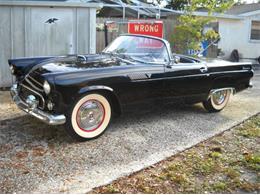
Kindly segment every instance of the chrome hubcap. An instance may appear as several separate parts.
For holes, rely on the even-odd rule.
[[[227,94],[227,90],[222,90],[224,91],[218,91],[212,94],[213,101],[216,105],[220,105],[225,101]]]
[[[84,131],[93,131],[100,127],[103,122],[105,116],[105,112],[104,107],[99,101],[95,100],[89,100],[82,104],[77,113],[77,123],[80,128]]]

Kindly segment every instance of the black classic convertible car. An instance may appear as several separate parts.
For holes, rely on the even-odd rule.
[[[74,55],[54,57],[43,57],[12,59],[9,60],[10,69],[16,80],[11,89],[13,99],[20,109],[45,122],[52,125],[64,124],[68,133],[73,137],[79,140],[86,140],[98,137],[107,129],[113,115],[122,113],[129,107],[145,102],[166,100],[182,101],[192,103],[202,102],[206,110],[210,112],[217,112],[223,109],[228,103],[230,95],[243,90],[251,86],[250,80],[253,76],[252,66],[248,63],[234,63],[220,60],[204,61],[186,56],[173,54],[167,41],[159,38],[141,35],[121,35],[99,54],[85,55]]]

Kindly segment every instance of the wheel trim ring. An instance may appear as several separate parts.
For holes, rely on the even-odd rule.
[[[96,130],[103,124],[106,114],[106,112],[103,104],[99,101],[95,99],[90,99],[86,101],[81,104],[78,109],[76,113],[76,121],[78,128],[85,132],[92,132]],[[94,128],[89,130],[87,129],[82,128],[79,124],[78,117],[78,113],[82,105],[83,105],[88,102],[90,101],[95,101],[99,103],[102,107],[103,112],[103,116],[101,121],[98,125],[98,126]]]
[[[226,99],[227,95],[227,91],[225,90],[218,92],[215,94],[213,94],[213,100],[216,105],[220,105],[224,103]],[[216,94],[219,93],[221,94]]]
[[[224,102],[222,104],[218,105],[213,101],[213,96],[212,94],[210,100],[212,105],[214,109],[218,110],[222,110],[226,105],[229,100],[231,92],[231,90],[226,90],[226,96]]]

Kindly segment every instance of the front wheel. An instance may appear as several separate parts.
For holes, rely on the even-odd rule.
[[[97,93],[88,94],[78,100],[72,108],[67,115],[66,128],[67,132],[74,138],[80,141],[83,141],[96,138],[103,134],[109,124],[111,117],[111,107],[109,101],[106,97],[102,95]]]
[[[228,102],[230,97],[231,91],[230,89],[225,89],[221,90],[218,90],[210,95],[209,99],[203,102],[203,105],[206,110],[210,112],[218,112],[225,108]]]

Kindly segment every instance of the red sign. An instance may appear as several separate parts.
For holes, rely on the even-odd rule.
[[[128,33],[131,34],[135,34],[146,35],[153,36],[161,38],[163,37],[163,21],[156,21],[152,22],[146,21],[130,21],[128,24]]]

